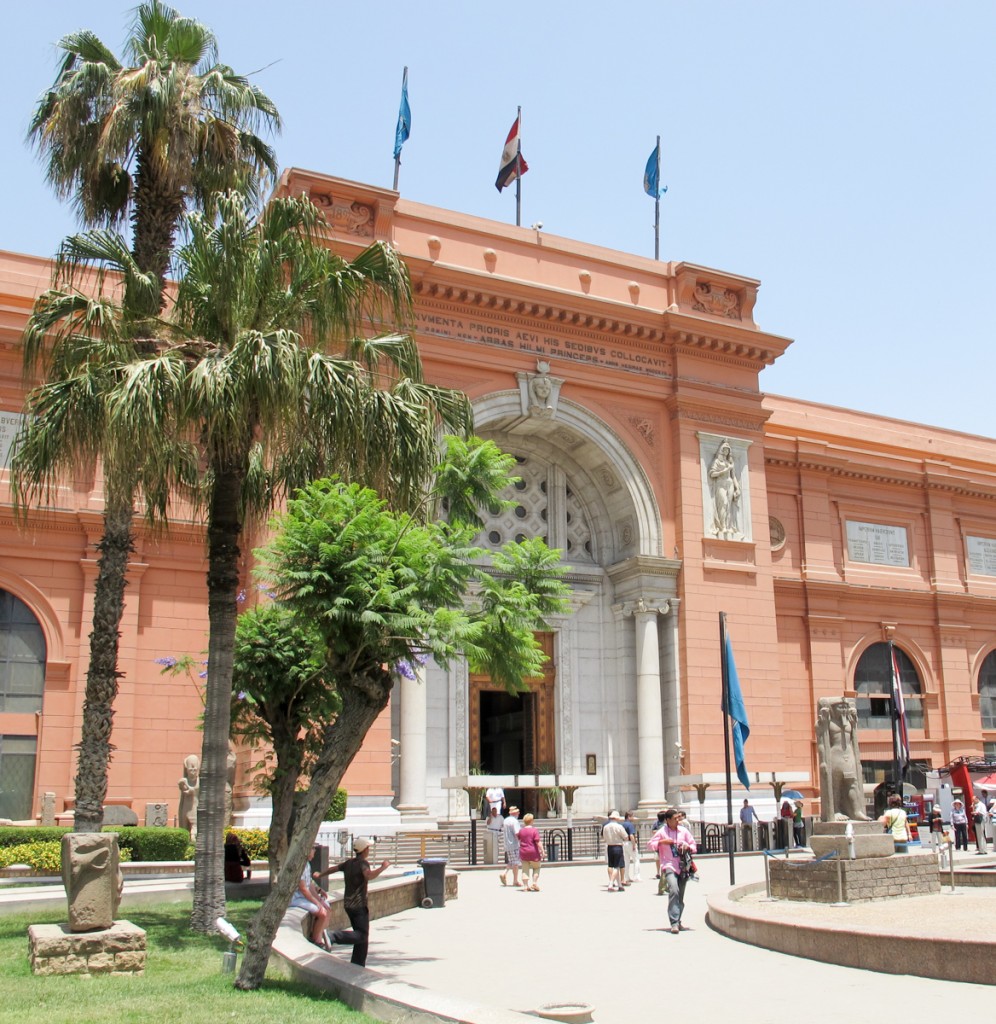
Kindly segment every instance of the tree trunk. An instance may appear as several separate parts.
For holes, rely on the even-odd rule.
[[[294,757],[297,745],[291,740],[292,747],[287,750],[287,744],[280,742],[275,730],[274,737],[274,750],[277,760],[277,768],[271,792],[271,817],[268,854],[271,885],[275,883],[284,866],[290,837],[290,827],[294,812],[294,801],[297,784],[300,774],[300,756]]]
[[[155,272],[159,280],[159,289],[154,302],[141,303],[133,299],[129,308],[131,315],[140,319],[157,315],[162,309],[165,302],[165,287],[176,229],[182,215],[184,203],[182,193],[151,166],[153,162],[144,150],[139,152],[136,163],[134,204],[132,213],[133,235],[132,251],[137,265],[146,273]]]
[[[262,984],[276,931],[289,903],[324,816],[345,772],[361,746],[366,734],[388,702],[392,680],[387,672],[376,672],[342,687],[342,709],[328,730],[304,805],[298,811],[285,863],[278,879],[271,886],[270,893],[250,924],[242,967],[235,983],[238,989],[255,990]]]
[[[107,791],[108,769],[112,748],[110,741],[113,719],[113,705],[118,689],[117,661],[128,563],[133,548],[132,529],[132,495],[109,496],[103,519],[103,536],[97,547],[100,552],[94,595],[93,626],[90,636],[90,658],[87,676],[75,787],[74,832],[100,832],[103,820],[103,806]]]
[[[238,460],[222,464],[215,463],[213,491],[209,511],[207,584],[208,588],[209,638],[195,860],[194,888],[191,927],[195,932],[212,933],[216,919],[225,915],[224,858],[225,796],[231,715],[232,681],[239,581],[239,540],[241,532],[241,496],[245,462]]]

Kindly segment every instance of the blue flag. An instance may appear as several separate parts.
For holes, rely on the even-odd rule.
[[[397,159],[400,155],[404,142],[409,138],[411,125],[411,114],[408,96],[407,79],[407,67],[404,72],[401,98],[396,133],[394,152],[394,158]]]
[[[749,726],[737,671],[734,660],[731,642],[727,633],[725,639],[725,667],[727,676],[725,690],[728,705],[723,709],[733,722],[733,739],[734,753],[737,775],[744,787],[749,790],[749,778],[744,761],[744,745],[750,734]]]
[[[656,200],[667,191],[667,187],[660,187],[660,156],[658,143],[648,159],[645,170],[643,182],[645,192]]]

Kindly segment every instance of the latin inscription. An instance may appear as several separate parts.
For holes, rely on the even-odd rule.
[[[848,556],[851,561],[899,567],[909,567],[909,558],[906,528],[901,527],[853,521],[846,521]]]
[[[968,563],[970,572],[977,575],[996,576],[996,539],[968,535],[966,539]]]
[[[671,375],[667,357],[645,353],[628,351],[612,345],[565,338],[519,328],[424,312],[417,313],[417,328],[419,333],[491,346],[551,358],[558,358],[663,377]]]
[[[8,468],[14,441],[22,423],[22,417],[19,413],[0,412],[0,469]]]

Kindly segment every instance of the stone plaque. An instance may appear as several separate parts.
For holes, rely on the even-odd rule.
[[[165,802],[151,802],[145,804],[145,825],[148,827],[166,827],[168,824],[168,804]]]
[[[969,570],[972,574],[988,576],[996,576],[996,539],[968,535],[966,539],[967,555]]]
[[[0,411],[0,469],[9,467],[13,443],[24,419],[20,413]]]
[[[848,557],[851,561],[898,567],[910,567],[906,529],[902,527],[847,520],[846,527]]]

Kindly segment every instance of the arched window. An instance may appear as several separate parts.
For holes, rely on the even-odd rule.
[[[46,646],[43,632],[37,619],[26,604],[10,593],[0,590],[0,712],[28,714],[41,711],[45,676]]]
[[[877,643],[870,646],[861,656],[855,669],[854,688],[858,695],[856,702],[859,728],[892,730],[891,690],[892,686],[892,667],[890,657],[890,645],[886,643]],[[899,673],[906,712],[908,729],[923,729],[922,691],[920,679],[912,660],[897,646],[893,646],[895,658]]]
[[[987,655],[980,668],[978,684],[980,699],[980,711],[983,730],[996,730],[996,649]]]

